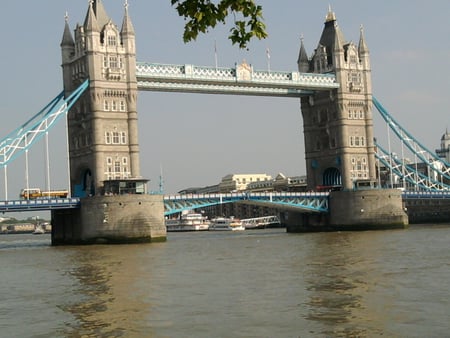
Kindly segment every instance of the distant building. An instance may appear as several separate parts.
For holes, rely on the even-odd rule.
[[[307,181],[306,176],[301,176],[287,177],[283,174],[279,173],[274,180],[270,175],[264,174],[230,174],[223,177],[219,184],[203,187],[196,187],[186,188],[178,192],[182,194],[228,193],[233,192],[241,192],[245,191],[250,192],[292,191],[306,191]],[[275,208],[237,203],[226,203],[222,204],[203,207],[197,211],[203,212],[207,216],[211,218],[218,216],[234,216],[238,218],[246,218],[259,217],[278,214],[279,210]]]
[[[441,148],[436,150],[436,153],[437,155],[448,163],[450,163],[450,133],[446,130],[445,134],[441,137]]]
[[[252,183],[247,184],[247,186],[246,190],[252,192],[266,192],[273,191],[274,189],[274,180],[270,179],[272,180],[267,180],[251,182]]]
[[[300,176],[286,177],[283,173],[279,173],[274,180],[273,185],[273,190],[278,191],[306,191],[307,185],[307,177],[306,175]]]
[[[220,192],[224,193],[236,191],[243,191],[247,190],[248,185],[254,182],[258,182],[271,181],[272,177],[266,174],[230,174],[222,178],[219,184],[219,188]]]

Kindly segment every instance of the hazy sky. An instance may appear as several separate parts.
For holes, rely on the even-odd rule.
[[[269,39],[251,42],[248,52],[240,50],[227,39],[230,26],[221,26],[198,38],[196,42],[184,44],[182,40],[183,21],[171,6],[169,0],[129,0],[129,12],[136,31],[138,61],[173,64],[192,64],[202,66],[215,66],[214,40],[217,46],[219,67],[231,67],[245,60],[257,70],[268,69],[266,49],[270,49],[270,69],[285,71],[297,70],[296,62],[302,34],[309,56],[316,48],[330,3],[347,41],[358,43],[360,24],[364,26],[365,37],[371,54],[373,93],[401,124],[433,151],[440,146],[440,138],[449,124],[450,88],[450,27],[448,20],[450,13],[450,0],[419,1],[415,0],[377,1],[345,0],[310,1],[290,0],[256,0],[262,5]],[[196,94],[140,92],[138,101],[141,174],[150,180],[150,190],[158,190],[158,177],[162,167],[166,193],[173,193],[187,187],[217,184],[228,173],[266,173],[273,176],[280,172],[290,176],[305,174],[303,126],[298,99]],[[2,117],[0,136],[14,129],[38,111],[62,90],[62,81],[60,44],[64,26],[64,15],[67,10],[71,29],[78,23],[83,23],[88,6],[88,0],[25,0],[3,2],[0,28],[2,32],[2,79],[0,92]],[[51,155],[51,185],[55,188],[67,187],[64,126],[62,122],[50,133]],[[44,146],[35,146],[30,157],[30,186],[45,187]],[[25,185],[25,161],[19,160],[8,168],[8,195],[13,199]],[[120,28],[124,9],[122,0],[103,0],[107,12]],[[382,141],[386,134],[386,127],[377,116],[375,122],[375,136]],[[4,197],[4,180],[0,178],[0,200]]]

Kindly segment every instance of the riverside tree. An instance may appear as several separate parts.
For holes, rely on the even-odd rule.
[[[251,39],[255,37],[259,39],[263,39],[267,37],[266,27],[263,21],[262,11],[262,7],[256,4],[254,0],[221,0],[214,4],[211,0],[171,0],[171,4],[175,7],[178,13],[186,22],[184,27],[183,40],[186,43],[196,39],[199,33],[206,33],[210,28],[214,28],[219,23],[225,24],[228,17],[232,15],[234,24],[230,31],[229,39],[240,48],[246,48]]]

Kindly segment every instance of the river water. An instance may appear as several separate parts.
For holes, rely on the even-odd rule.
[[[289,234],[283,229],[273,229],[233,232],[168,233],[168,242],[136,245],[107,245],[50,247],[50,235],[0,235],[1,288],[0,293],[0,337],[277,337],[450,337],[450,331],[450,226],[429,226],[412,226],[409,230]]]

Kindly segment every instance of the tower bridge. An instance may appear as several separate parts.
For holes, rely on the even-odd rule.
[[[339,187],[318,199],[309,199],[304,196],[291,196],[290,201],[267,196],[249,195],[245,202],[258,204],[277,203],[286,209],[284,221],[289,223],[288,230],[333,228],[338,229],[357,229],[403,227],[409,222],[402,201],[402,191],[395,189],[379,189],[377,173],[380,162],[422,190],[431,189],[447,189],[447,185],[435,183],[442,178],[447,179],[447,164],[443,163],[431,180],[411,173],[412,167],[393,161],[388,154],[380,155],[376,152],[383,147],[374,143],[373,106],[382,111],[390,128],[397,128],[398,136],[406,142],[412,135],[405,133],[372,96],[370,52],[361,28],[358,43],[348,42],[339,28],[335,14],[330,10],[327,14],[321,36],[314,52],[308,56],[302,40],[297,61],[298,72],[257,71],[244,62],[232,68],[206,67],[191,65],[170,65],[147,62],[137,62],[134,27],[126,5],[120,30],[112,21],[100,0],[90,2],[83,24],[78,24],[72,33],[66,18],[61,45],[64,99],[77,92],[77,100],[73,102],[52,103],[47,112],[36,117],[41,122],[46,121],[55,110],[67,115],[67,123],[71,196],[78,199],[78,204],[64,209],[52,209],[52,244],[91,243],[98,240],[115,242],[152,241],[165,239],[164,214],[182,208],[193,202],[187,197],[152,195],[147,193],[147,179],[141,175],[138,136],[139,127],[137,107],[138,91],[156,91],[285,97],[300,100],[303,122],[308,191],[313,191],[319,186]],[[0,143],[0,159],[4,168],[12,160],[11,151],[23,151],[31,146],[27,138],[35,132],[33,123],[27,128],[19,128]],[[46,132],[50,128],[43,122],[41,131]],[[417,142],[412,142],[411,149],[416,149]],[[427,162],[428,155],[420,155]]]

